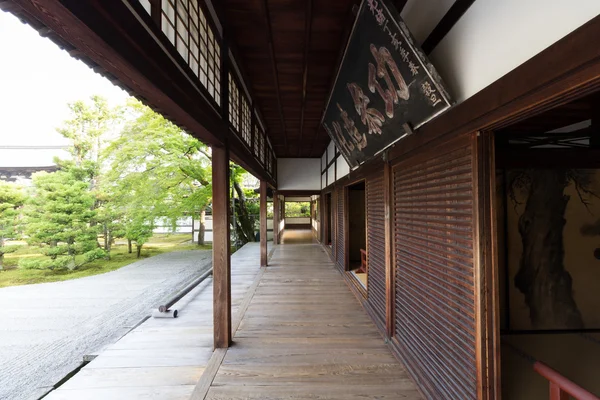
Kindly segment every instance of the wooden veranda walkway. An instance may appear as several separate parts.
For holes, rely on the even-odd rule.
[[[141,369],[136,373],[122,369],[123,380],[107,379],[105,374],[89,371],[108,367],[104,353],[53,394],[48,399],[176,399],[247,399],[307,399],[311,398],[348,400],[372,398],[383,399],[421,399],[419,392],[402,364],[393,357],[374,325],[354,297],[320,245],[316,244],[285,244],[275,247],[269,267],[252,271],[243,268],[244,279],[236,278],[238,258],[244,254],[244,264],[249,264],[249,258],[255,257],[254,266],[259,264],[259,247],[251,246],[253,252],[235,253],[232,258],[233,297],[236,308],[233,313],[234,344],[231,348],[208,354],[206,347],[213,343],[210,339],[212,306],[200,314],[194,310],[199,306],[208,307],[209,302],[200,302],[213,292],[207,288],[186,306],[177,320],[163,320],[181,328],[198,324],[200,318],[205,327],[178,331],[187,339],[190,349],[179,349],[175,343],[185,346],[183,341],[176,339],[167,343],[173,357],[167,352],[162,353],[162,367],[133,365],[124,359],[122,363]],[[145,348],[144,353],[137,354],[137,360],[150,360],[160,347],[158,343],[171,328],[157,329],[154,346],[142,346],[149,337],[136,334],[139,329],[151,330],[143,325],[114,346],[124,341],[137,348]],[[192,351],[201,340],[203,350]]]

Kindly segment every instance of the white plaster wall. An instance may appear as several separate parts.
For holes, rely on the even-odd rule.
[[[346,161],[344,157],[340,155],[337,159],[337,178],[338,180],[343,177],[349,174],[350,170],[349,166]]]
[[[600,0],[573,0],[566,2],[562,0],[478,0],[473,4],[431,54],[430,59],[448,86],[451,94],[458,102],[462,102],[590,20],[600,13]],[[407,20],[409,27],[412,23]]]
[[[332,161],[335,155],[335,145],[333,141],[330,141],[328,146],[327,149],[327,159],[328,163]]]
[[[309,217],[287,217],[286,216],[285,221],[287,225],[302,224],[310,224],[311,222],[311,218]]]
[[[422,44],[423,42],[455,2],[455,0],[408,0],[402,11],[401,15],[402,19],[406,22],[417,43]]]
[[[317,190],[321,189],[320,174],[321,163],[319,158],[279,158],[277,167],[278,183],[278,190]]]
[[[333,164],[329,167],[328,172],[328,185],[331,185],[335,180],[335,164]]]

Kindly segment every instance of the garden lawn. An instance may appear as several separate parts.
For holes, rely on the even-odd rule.
[[[69,280],[103,273],[115,270],[139,260],[136,256],[136,250],[134,244],[132,255],[128,253],[127,243],[118,242],[113,246],[110,260],[99,259],[84,265],[73,271],[65,270],[27,270],[17,268],[19,258],[27,257],[40,257],[39,250],[25,245],[16,252],[5,256],[5,270],[0,271],[0,288],[4,287],[49,282]],[[146,258],[167,252],[185,250],[210,250],[213,246],[209,245],[200,246],[190,243],[190,234],[182,234],[164,235],[160,234],[153,237],[143,246],[140,259]]]

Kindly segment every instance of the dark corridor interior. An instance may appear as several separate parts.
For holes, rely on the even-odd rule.
[[[548,381],[532,369],[535,362],[546,364],[567,379],[596,395],[600,395],[600,299],[597,295],[600,285],[600,134],[598,95],[594,94],[571,102],[494,132],[496,148],[496,202],[498,258],[498,286],[500,310],[502,385],[503,399],[548,399]]]
[[[366,211],[365,182],[363,181],[347,187],[348,205],[348,223],[349,227],[348,232],[348,268],[351,273],[358,278],[362,284],[366,289],[367,283],[366,246]]]

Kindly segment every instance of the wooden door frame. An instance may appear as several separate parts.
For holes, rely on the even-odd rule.
[[[367,194],[366,187],[367,181],[366,177],[362,177],[343,184],[345,185],[341,187],[344,191],[344,236],[345,248],[344,271],[350,271],[349,266],[349,200],[349,187],[364,181],[365,187],[365,247],[368,255],[368,236],[366,232],[368,225],[368,218],[366,210],[367,204]]]
[[[497,223],[495,216],[496,212],[496,188],[494,135],[492,131],[478,131],[472,134],[473,157],[472,161],[473,181],[473,202],[474,228],[473,237],[474,273],[476,308],[476,348],[478,391],[478,399],[489,400],[501,398],[500,313],[499,305],[500,301],[499,297]]]

